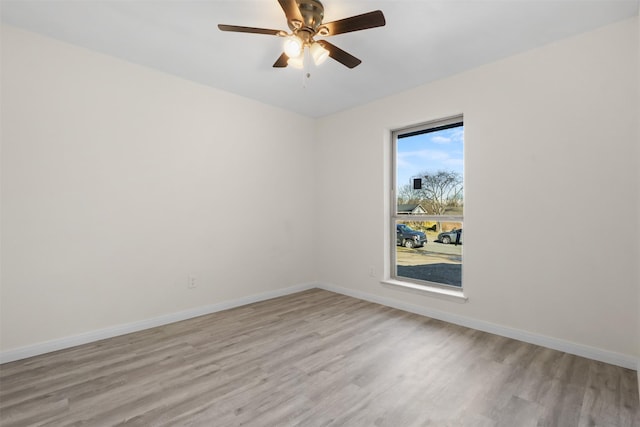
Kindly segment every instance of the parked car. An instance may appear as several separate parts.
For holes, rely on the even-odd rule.
[[[455,229],[445,232],[439,233],[437,240],[444,244],[456,243],[461,244],[462,242],[462,229]]]
[[[427,242],[426,234],[423,232],[414,230],[405,224],[396,224],[397,234],[397,245],[406,247],[407,248],[411,248],[420,247],[424,246]]]

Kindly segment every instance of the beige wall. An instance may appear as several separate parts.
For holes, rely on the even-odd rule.
[[[636,153],[637,155],[637,165],[640,165],[640,107],[637,112],[636,122],[638,127],[638,133]],[[640,25],[636,25],[637,31],[636,61],[636,65],[640,70]],[[640,313],[640,262],[637,263],[638,273],[638,278],[637,282],[638,288],[638,304],[637,311]],[[639,313],[638,318],[637,351],[636,354],[640,355],[640,315]],[[635,195],[638,206],[638,210],[640,213],[640,185],[639,185]],[[637,369],[638,387],[640,391],[640,358],[639,356],[636,371]],[[636,75],[638,80],[637,85],[637,97],[640,98],[640,72]],[[638,174],[636,178],[638,183],[640,180],[640,167],[636,168]],[[638,227],[640,230],[640,214],[637,218],[638,223]]]
[[[2,32],[2,347],[3,351],[270,291],[311,281],[312,258],[300,245],[312,244],[308,228],[312,198],[307,186],[312,179],[311,141],[299,137],[314,122],[301,116],[6,26]],[[197,278],[197,289],[187,290],[187,277],[190,273]]]
[[[638,236],[638,90],[637,17],[528,52],[318,121],[316,155],[319,164],[317,197],[318,219],[317,273],[323,283],[384,298],[393,299],[445,313],[612,352],[632,358],[638,356]],[[465,129],[465,235],[463,281],[468,300],[466,304],[380,285],[389,251],[382,243],[388,226],[387,200],[390,129],[464,113]],[[348,218],[346,212],[361,212],[362,205],[370,207],[369,212]],[[369,277],[370,265],[378,272],[378,278]],[[345,229],[349,229],[349,242],[345,242]]]

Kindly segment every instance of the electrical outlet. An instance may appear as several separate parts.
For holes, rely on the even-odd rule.
[[[369,276],[371,277],[375,277],[375,268],[372,266],[370,266],[369,269]]]
[[[197,286],[196,277],[192,276],[193,275],[188,275],[187,288],[190,289],[195,289]]]

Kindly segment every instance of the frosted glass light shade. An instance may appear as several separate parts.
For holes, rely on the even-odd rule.
[[[303,47],[302,40],[295,36],[290,36],[285,39],[284,44],[284,51],[286,55],[290,58],[294,58],[299,57],[302,51]]]
[[[319,65],[323,63],[327,59],[329,55],[329,51],[323,47],[323,46],[316,42],[314,42],[310,48],[310,52],[315,64],[315,65]]]
[[[302,69],[304,66],[304,57],[303,55],[299,55],[299,56],[291,58],[288,59],[287,64],[292,67],[298,69]]]

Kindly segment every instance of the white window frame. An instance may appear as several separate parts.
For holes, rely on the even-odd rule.
[[[418,222],[427,221],[450,222],[459,222],[464,224],[464,210],[462,215],[451,216],[429,215],[407,215],[399,214],[397,210],[397,198],[396,191],[398,187],[397,178],[397,146],[398,136],[417,132],[421,132],[436,128],[449,126],[461,123],[464,127],[464,119],[462,114],[446,118],[435,120],[413,126],[392,130],[391,135],[391,178],[389,195],[390,199],[389,244],[390,255],[389,260],[389,278],[383,281],[384,284],[440,295],[466,301],[463,284],[459,287],[440,283],[414,279],[397,275],[397,268],[396,225],[397,221],[405,221],[409,220]],[[464,266],[464,257],[462,264]]]

